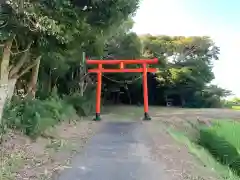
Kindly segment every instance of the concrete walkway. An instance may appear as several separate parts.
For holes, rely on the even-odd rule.
[[[106,122],[103,126],[99,133],[96,134],[85,147],[84,152],[74,157],[71,167],[64,170],[58,179],[59,180],[169,180],[164,174],[163,165],[152,160],[150,150],[151,145],[144,130],[144,125],[139,122]]]

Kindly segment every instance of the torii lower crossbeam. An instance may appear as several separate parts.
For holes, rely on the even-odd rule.
[[[157,69],[155,68],[148,68],[147,65],[150,64],[156,64],[158,63],[158,59],[142,59],[138,60],[86,60],[87,64],[94,64],[98,65],[98,68],[94,69],[89,69],[88,72],[91,73],[97,73],[97,79],[96,100],[96,115],[95,120],[101,120],[100,114],[101,100],[101,95],[102,77],[102,73],[132,73],[134,72],[139,73],[143,73],[143,86],[144,106],[144,120],[151,120],[150,115],[149,117],[148,100],[148,93],[147,76],[147,72],[151,72],[153,73],[157,71]],[[131,69],[125,68],[126,63],[127,64],[141,64],[142,68]],[[110,65],[116,64],[114,65],[119,64],[119,69],[104,69],[103,66],[107,64]]]

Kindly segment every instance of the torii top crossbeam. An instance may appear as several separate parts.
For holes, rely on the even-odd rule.
[[[131,60],[87,60],[87,64],[121,64],[119,63],[128,64],[156,64],[158,63],[158,59],[156,58],[154,59],[147,59]]]
[[[120,69],[104,69],[101,67],[96,68],[98,69],[89,69],[88,72],[91,73],[96,73],[100,72],[107,73],[124,73],[129,72],[134,73],[132,72],[139,73],[144,71],[143,68],[136,68],[132,69],[128,68],[125,68],[124,65],[129,64],[140,64],[144,65],[145,64],[156,64],[158,63],[158,59],[141,59],[139,60],[87,60],[87,64],[97,64],[101,66],[102,65],[111,65],[118,64],[120,65]],[[152,72],[152,73],[156,72],[156,68],[147,68],[147,72]]]

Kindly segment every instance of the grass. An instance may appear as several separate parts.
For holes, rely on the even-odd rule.
[[[47,150],[53,150],[54,153],[66,150],[67,151],[76,151],[77,147],[77,145],[68,141],[69,140],[59,139],[50,139],[48,144],[45,146]]]
[[[19,152],[12,154],[8,156],[2,157],[0,172],[0,179],[3,180],[13,180],[15,179],[15,175],[20,167],[22,167],[23,163],[23,160],[25,157],[23,152]]]
[[[223,121],[224,120],[220,121],[216,121],[214,122],[212,127],[208,128],[204,128],[200,129],[200,133],[199,144],[208,149],[209,151],[216,159],[218,161],[230,168],[240,176],[240,141],[239,136],[240,138],[240,123],[233,121],[227,121],[229,120]]]
[[[70,119],[77,113],[74,108],[61,99],[57,97],[52,97],[45,100],[33,99],[35,100],[28,99],[22,100],[17,98],[13,100],[11,104],[8,104],[5,108],[3,117],[5,126],[10,129],[18,130],[22,132],[26,135],[34,139],[42,135],[47,129],[52,127],[65,120]]]
[[[24,167],[26,163],[32,166],[34,159],[43,159],[49,155],[53,157],[58,155],[61,156],[61,152],[65,152],[63,159],[69,154],[76,151],[80,144],[75,144],[69,140],[69,141],[57,136],[51,132],[56,126],[61,124],[80,121],[79,116],[86,116],[91,113],[95,101],[88,97],[84,99],[77,94],[60,98],[55,94],[46,99],[21,99],[18,97],[14,97],[11,103],[7,104],[4,109],[3,122],[0,127],[0,134],[7,136],[8,130],[12,129],[14,131],[20,132],[34,140],[32,143],[36,142],[39,137],[49,140],[48,144],[40,144],[38,145],[44,149],[44,155],[42,155],[37,152],[30,156],[35,156],[28,159],[30,155],[25,152],[24,145],[20,145],[19,149],[16,149],[17,152],[13,151],[2,153],[2,159],[0,171],[0,180],[12,180],[16,179],[17,172]],[[38,179],[45,180],[49,179],[48,172],[44,172],[40,178]],[[4,136],[0,137],[0,143],[4,143]],[[43,167],[38,167],[39,171]]]
[[[33,173],[34,177],[30,178],[33,180],[50,180],[53,173],[60,171],[65,168],[68,168],[69,158],[77,152],[79,152],[81,147],[85,142],[84,138],[86,138],[87,134],[80,134],[83,136],[78,136],[74,133],[71,135],[65,138],[62,137],[65,132],[60,131],[61,128],[55,131],[50,131],[53,133],[55,138],[51,138],[47,139],[43,138],[36,142],[32,141],[32,142],[26,146],[29,146],[31,150],[25,149],[25,143],[21,144],[16,140],[17,147],[10,152],[6,149],[2,154],[2,162],[0,162],[1,166],[0,171],[0,180],[15,180],[18,174],[22,170],[26,167],[31,167],[32,170],[25,170],[27,171],[31,171],[30,174],[26,173],[27,174],[25,178]],[[68,130],[71,131],[73,127],[70,126]],[[22,179],[22,174],[21,172],[19,178]],[[21,136],[23,138],[27,140],[27,137]],[[80,126],[81,122],[79,122],[78,127]],[[9,147],[7,145],[5,148]],[[31,147],[36,147],[32,149]]]
[[[229,120],[218,120],[213,122],[213,125],[210,127],[198,127],[198,135],[194,141],[188,134],[183,132],[176,132],[176,130],[170,128],[169,132],[176,140],[185,144],[186,144],[189,149],[189,151],[202,161],[202,163],[210,169],[214,171],[222,177],[222,179],[231,180],[239,180],[240,178],[238,175],[240,175],[240,154],[239,156],[240,148],[240,123]]]
[[[232,106],[232,109],[236,110],[240,110],[240,106]]]
[[[5,106],[3,116],[4,126],[0,128],[0,134],[1,132],[5,133],[6,129],[12,129],[17,130],[22,132],[33,139],[39,138],[37,137],[44,135],[45,131],[64,121],[69,121],[73,120],[77,116],[81,117],[88,116],[93,111],[94,99],[87,96],[83,98],[79,94],[75,94],[61,98],[54,92],[49,98],[43,100],[39,99],[22,99],[16,96],[11,100],[13,101]]]
[[[0,179],[3,180],[14,180],[16,179],[16,175],[19,171],[19,170],[23,168],[25,163],[30,163],[30,161],[35,162],[32,164],[41,163],[41,157],[34,157],[34,158],[30,160],[25,151],[24,151],[20,149],[19,150],[13,153],[7,155],[5,154],[2,158],[0,172]],[[49,144],[46,144],[46,152],[48,152],[52,151],[52,153],[57,153],[63,149],[69,149],[73,147],[72,144],[66,141],[64,141],[60,139],[50,139],[49,142]],[[39,180],[49,180],[50,178],[48,174],[44,174],[47,172],[43,172],[45,173],[38,175],[40,176],[36,178]]]

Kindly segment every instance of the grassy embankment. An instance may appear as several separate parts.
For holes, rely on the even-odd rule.
[[[187,133],[180,132],[176,132],[174,129],[169,131],[172,136],[179,141],[185,143],[188,147],[191,153],[198,157],[207,167],[213,170],[219,174],[223,179],[232,180],[240,180],[240,123],[232,120],[217,120],[212,122],[212,126],[208,127],[204,125],[199,125],[196,129],[196,136],[191,136]]]

